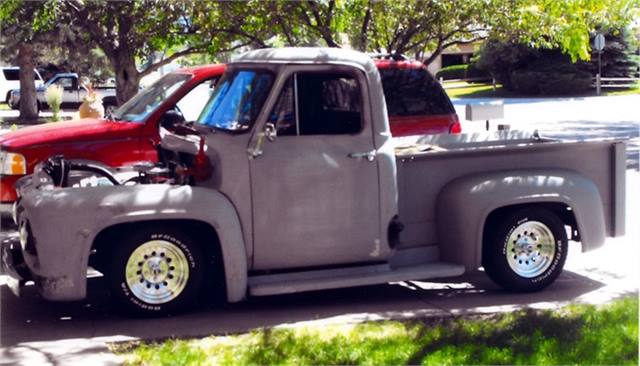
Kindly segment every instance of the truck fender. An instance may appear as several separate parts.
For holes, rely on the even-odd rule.
[[[235,208],[229,199],[218,191],[189,186],[143,185],[137,185],[134,193],[126,190],[120,194],[130,195],[130,203],[122,205],[115,204],[109,209],[116,214],[97,231],[94,240],[100,232],[118,224],[136,222],[145,222],[179,220],[192,220],[202,222],[211,226],[218,236],[225,276],[228,302],[236,302],[245,298],[247,286],[248,259],[239,218]],[[144,195],[155,202],[151,205],[143,203]],[[126,202],[126,198],[119,202]]]
[[[591,250],[601,246],[605,239],[605,221],[601,198],[598,189],[592,181],[576,172],[563,169],[529,169],[525,170],[510,170],[468,175],[457,178],[446,184],[440,192],[436,203],[437,231],[442,260],[466,265],[466,270],[476,270],[481,264],[484,227],[488,217],[494,210],[514,205],[545,203],[561,203],[571,208],[575,217],[580,235],[583,251]]]

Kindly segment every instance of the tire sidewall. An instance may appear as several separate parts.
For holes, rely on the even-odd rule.
[[[204,260],[201,249],[192,239],[178,230],[155,228],[148,228],[140,231],[121,241],[111,264],[109,274],[109,282],[112,293],[117,303],[127,312],[140,316],[157,316],[170,314],[184,310],[193,304],[202,282],[204,269]],[[189,267],[189,275],[186,286],[177,297],[164,304],[149,304],[135,296],[127,283],[125,275],[127,263],[131,255],[140,245],[152,240],[164,240],[177,246],[183,253],[187,260]]]
[[[563,222],[552,212],[542,209],[533,208],[518,211],[508,216],[492,238],[490,244],[494,245],[494,250],[490,251],[487,264],[491,267],[489,271],[492,278],[501,285],[511,290],[524,292],[537,291],[553,283],[562,271],[567,257],[568,242]],[[529,278],[523,277],[515,273],[511,268],[507,260],[508,242],[510,236],[518,226],[530,221],[536,221],[546,225],[554,236],[555,252],[551,264],[544,272],[537,276]]]

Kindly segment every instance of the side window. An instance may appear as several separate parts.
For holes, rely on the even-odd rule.
[[[18,81],[19,79],[19,70],[17,69],[4,69],[3,71],[5,79],[8,81]]]
[[[360,89],[356,77],[346,74],[308,73],[297,75],[298,103],[299,129],[301,135],[329,135],[352,134],[358,133],[361,129],[362,125],[360,106]]]
[[[184,117],[186,121],[196,121],[209,100],[214,90],[218,78],[214,78],[202,82],[192,89],[177,102],[176,106],[179,111]]]
[[[298,73],[288,80],[282,90],[272,112],[269,117],[269,122],[275,125],[279,136],[312,135],[330,135],[353,134],[358,133],[362,128],[360,88],[356,78],[348,74],[334,73]],[[297,89],[297,97],[294,93]]]
[[[73,80],[72,78],[64,77],[63,78],[59,78],[53,83],[62,87],[66,90],[73,90]]]
[[[293,136],[297,135],[295,106],[294,93],[294,77],[291,77],[285,84],[268,119],[268,122],[273,123],[276,128],[278,136]]]

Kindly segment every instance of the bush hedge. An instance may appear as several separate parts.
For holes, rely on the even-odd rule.
[[[435,76],[438,80],[441,78],[445,80],[460,79],[465,79],[467,71],[467,67],[466,63],[461,65],[453,65],[445,67],[436,72]]]
[[[479,69],[474,62],[467,64],[457,65],[453,65],[445,67],[436,72],[435,76],[438,81],[441,77],[445,80],[461,79],[474,78],[489,77],[490,75],[487,71]]]
[[[580,70],[573,64],[559,57],[549,57],[551,58],[537,60],[528,65],[528,67],[516,70],[512,72],[510,77],[513,90],[523,94],[557,95],[576,94],[587,92],[591,86],[591,77],[590,73]]]

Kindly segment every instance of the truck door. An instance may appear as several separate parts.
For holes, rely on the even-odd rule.
[[[378,171],[374,148],[369,105],[364,89],[365,77],[355,70],[347,68],[343,71],[333,66],[329,71],[299,71],[290,75],[280,89],[279,96],[267,118],[265,128],[273,127],[277,132],[276,140],[264,143],[262,156],[250,161],[254,231],[254,269],[268,269],[315,266],[345,263],[355,263],[382,260],[387,251],[380,249],[379,198]]]

